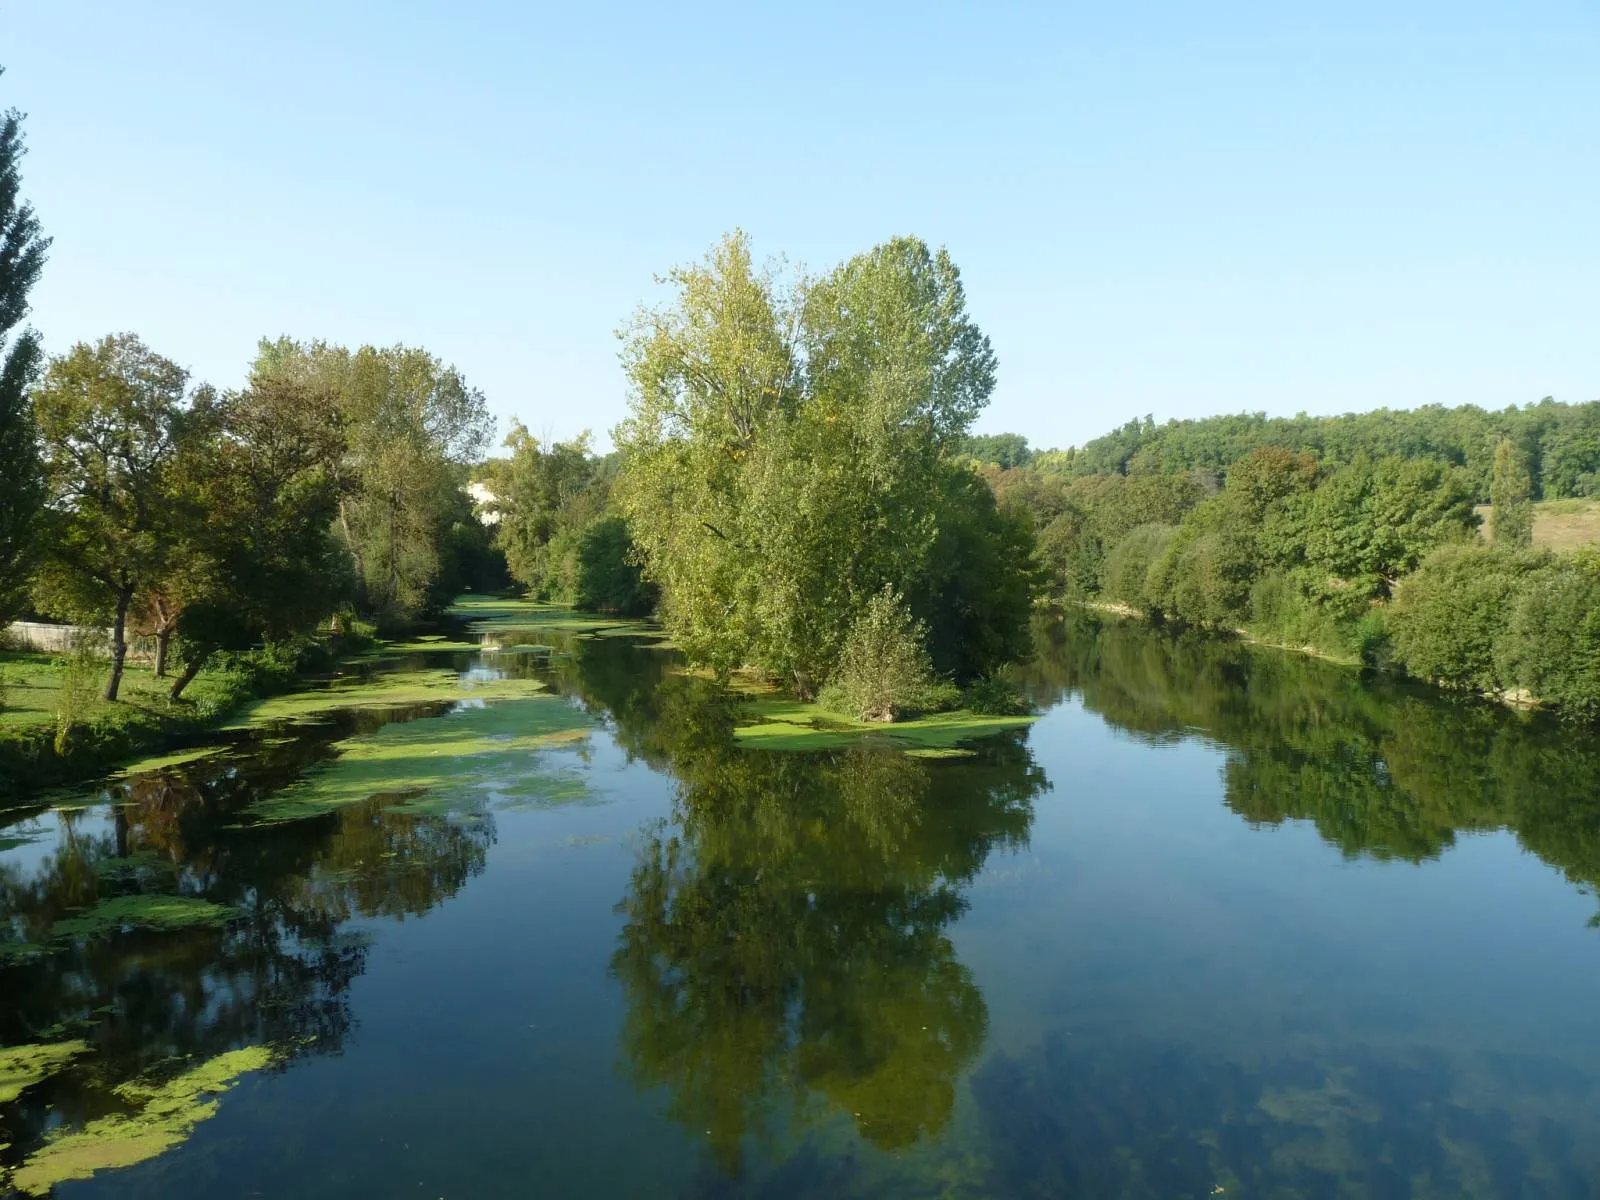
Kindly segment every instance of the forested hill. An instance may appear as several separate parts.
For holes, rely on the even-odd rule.
[[[1461,468],[1477,502],[1488,503],[1496,446],[1502,438],[1512,439],[1529,462],[1538,499],[1600,496],[1600,402],[1565,404],[1548,399],[1523,407],[1490,412],[1474,406],[1428,406],[1412,410],[1389,410],[1325,417],[1269,417],[1264,414],[1237,414],[1156,424],[1149,418],[1136,420],[1077,449],[1044,454],[1074,477],[1121,474],[1177,474],[1197,469],[1220,473],[1260,446],[1315,453],[1323,462],[1348,463],[1364,456],[1376,460],[1392,456],[1435,459]],[[972,446],[974,457],[991,458],[987,446]],[[1001,466],[1017,465],[1014,447],[1007,445],[1008,459]]]

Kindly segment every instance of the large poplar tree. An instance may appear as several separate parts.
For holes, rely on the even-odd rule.
[[[20,162],[25,150],[20,127],[24,116],[13,109],[0,114],[0,625],[14,615],[26,595],[29,562],[36,543],[35,524],[44,496],[36,431],[27,394],[43,355],[38,337],[30,328],[11,336],[28,313],[28,295],[43,267],[50,239],[44,238],[32,207],[20,198]]]
[[[993,391],[996,361],[988,340],[968,315],[960,275],[949,256],[914,238],[896,238],[792,289],[752,262],[747,238],[735,233],[699,264],[670,273],[676,303],[640,313],[625,335],[624,361],[632,384],[632,413],[616,433],[626,466],[619,485],[623,506],[650,578],[661,586],[663,618],[690,657],[722,671],[753,665],[804,696],[816,693],[837,661],[847,634],[869,601],[888,587],[929,632],[928,651],[936,670],[967,680],[1025,652],[1031,588],[1031,529],[997,510],[992,495],[960,456],[965,434]]]

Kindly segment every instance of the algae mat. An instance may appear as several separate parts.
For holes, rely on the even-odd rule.
[[[845,749],[870,739],[917,753],[921,757],[958,757],[962,743],[1031,725],[1037,716],[990,716],[962,710],[932,714],[912,720],[892,723],[859,722],[810,704],[784,699],[752,699],[745,707],[750,720],[734,729],[735,740],[748,749],[811,751]]]
[[[237,717],[222,728],[229,730],[245,729],[273,722],[308,718],[347,708],[379,708],[467,700],[502,700],[522,698],[543,691],[544,684],[532,679],[483,679],[448,670],[425,670],[383,675],[373,678],[354,678],[319,689],[293,693],[256,702],[241,709]]]
[[[12,1186],[28,1195],[44,1195],[63,1182],[90,1178],[99,1171],[130,1166],[152,1159],[185,1141],[197,1125],[215,1115],[219,1108],[218,1097],[232,1089],[243,1075],[270,1067],[277,1057],[271,1047],[257,1046],[225,1052],[161,1084],[140,1079],[114,1088],[117,1098],[132,1110],[93,1119],[77,1129],[58,1128],[12,1172]]]
[[[460,709],[440,716],[385,726],[373,733],[335,744],[339,756],[277,794],[258,801],[244,811],[253,823],[268,824],[310,818],[376,798],[388,798],[390,807],[412,811],[448,812],[488,805],[496,807],[561,803],[583,798],[588,793],[569,760],[558,751],[573,752],[594,728],[590,717],[561,698],[550,694]]]
[[[88,1051],[89,1047],[85,1041],[46,1043],[0,1048],[0,1104],[6,1104],[18,1098],[25,1089],[61,1071],[76,1057]]]

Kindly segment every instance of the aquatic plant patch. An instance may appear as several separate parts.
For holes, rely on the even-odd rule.
[[[89,1044],[81,1040],[65,1042],[48,1043],[7,1047],[0,1047],[0,1104],[6,1104],[18,1098],[24,1090],[63,1070],[73,1059],[89,1050]]]
[[[446,701],[477,700],[485,701],[523,698],[542,691],[544,685],[537,680],[465,676],[453,670],[422,670],[337,681],[323,688],[298,692],[248,704],[224,728],[230,730],[249,728],[277,722],[311,718],[340,709],[395,707]]]
[[[257,1046],[225,1052],[163,1083],[146,1080],[133,1080],[114,1089],[117,1098],[132,1110],[96,1118],[76,1129],[59,1127],[13,1171],[12,1185],[26,1195],[44,1195],[62,1183],[90,1178],[99,1171],[126,1167],[152,1159],[184,1142],[200,1123],[213,1117],[220,1108],[219,1097],[235,1087],[243,1075],[270,1067],[278,1055],[269,1047]]]
[[[379,797],[393,797],[389,807],[425,812],[449,812],[484,804],[569,801],[581,798],[584,790],[568,765],[553,758],[554,751],[572,751],[583,743],[593,725],[590,717],[558,696],[548,694],[462,709],[437,717],[384,726],[374,733],[337,743],[338,758],[312,770],[304,779],[244,810],[250,822],[259,824],[307,819]]]
[[[905,721],[889,723],[864,722],[827,711],[817,705],[788,699],[753,696],[746,705],[747,720],[734,730],[737,743],[748,749],[814,751],[848,748],[868,740],[913,751],[952,751],[972,740],[1028,726],[1038,718],[1032,715],[1010,716],[983,715],[964,710],[937,713]]]

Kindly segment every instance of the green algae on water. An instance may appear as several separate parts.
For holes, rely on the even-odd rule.
[[[75,1058],[91,1049],[86,1041],[77,1041],[37,1044],[0,1048],[0,1104],[6,1104],[18,1098],[24,1090],[62,1070]]]
[[[127,1167],[152,1159],[187,1140],[196,1126],[218,1113],[221,1095],[232,1089],[243,1075],[272,1066],[278,1054],[266,1045],[225,1052],[163,1084],[139,1079],[115,1088],[118,1099],[130,1106],[131,1111],[97,1118],[74,1130],[58,1129],[14,1170],[11,1184],[26,1195],[44,1195],[61,1183],[90,1178],[99,1171]]]
[[[119,779],[176,766],[200,760],[221,752],[225,748],[220,746],[192,747],[191,748],[167,753],[148,755],[123,764],[117,770],[114,777]]]
[[[452,812],[479,805],[500,806],[565,803],[581,799],[588,793],[574,774],[550,763],[550,752],[580,748],[593,726],[585,713],[552,694],[453,711],[442,716],[384,726],[375,732],[336,744],[340,755],[278,793],[257,802],[244,811],[254,824],[277,823],[314,817],[379,797],[391,798],[387,807],[418,812]]]
[[[936,713],[903,722],[887,723],[861,722],[825,710],[818,706],[789,699],[752,697],[745,707],[750,719],[733,731],[736,742],[747,749],[814,751],[849,748],[868,740],[909,751],[933,752],[957,750],[964,742],[1031,725],[1036,716],[992,716],[964,710]]]
[[[234,909],[201,898],[158,894],[141,894],[115,897],[103,900],[82,913],[59,920],[52,927],[52,939],[59,942],[83,941],[130,929],[168,931],[207,926],[220,926],[237,914]]]
[[[451,670],[423,670],[338,681],[327,687],[261,700],[245,707],[224,729],[242,729],[273,722],[309,718],[346,708],[378,708],[466,700],[502,700],[528,697],[543,690],[544,684],[532,679],[474,679]]]

